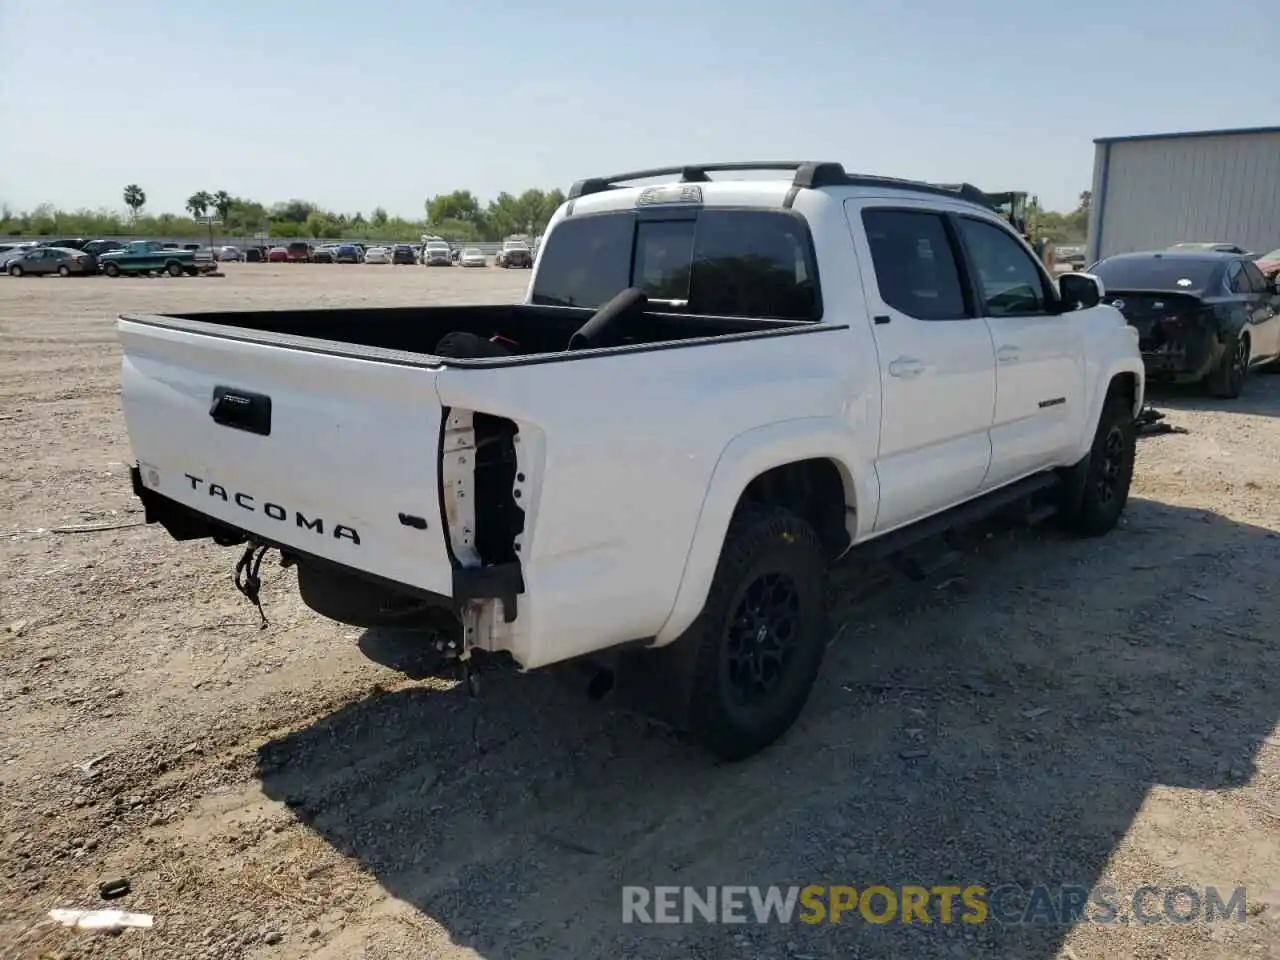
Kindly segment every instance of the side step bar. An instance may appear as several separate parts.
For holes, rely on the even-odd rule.
[[[1045,473],[1026,478],[904,528],[882,535],[853,548],[844,560],[872,561],[885,559],[923,541],[942,535],[955,528],[976,523],[1032,497],[1056,488],[1061,481],[1057,473]],[[1028,522],[1040,522],[1057,512],[1049,507],[1041,507],[1028,512]]]

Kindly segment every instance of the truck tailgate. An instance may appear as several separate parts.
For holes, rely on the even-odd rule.
[[[436,389],[436,369],[200,334],[122,317],[117,326],[123,348],[122,401],[130,441],[146,486],[201,513],[276,543],[448,597],[452,589],[452,570],[439,503],[440,405]]]

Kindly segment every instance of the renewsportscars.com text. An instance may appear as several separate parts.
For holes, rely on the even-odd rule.
[[[841,885],[682,887],[676,886],[622,887],[622,918],[624,923],[665,924],[719,923],[732,924],[800,923],[945,924],[1138,924],[1246,921],[1246,889],[1141,886],[1126,895],[1111,886],[988,886],[974,885],[845,886]]]

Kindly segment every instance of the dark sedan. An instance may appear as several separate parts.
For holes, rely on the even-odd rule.
[[[64,277],[75,275],[92,275],[98,272],[98,263],[94,256],[73,248],[43,247],[35,247],[18,256],[9,257],[6,262],[6,269],[10,276],[19,277],[26,275],[44,275],[56,273]]]
[[[1139,343],[1149,380],[1202,384],[1213,397],[1237,398],[1249,373],[1257,367],[1280,373],[1280,293],[1274,279],[1266,279],[1249,257],[1234,253],[1200,250],[1135,252],[1113,256],[1096,263],[1090,271],[1104,283],[1105,301],[1116,307],[1139,333]]]
[[[412,246],[408,244],[398,244],[393,248],[392,255],[392,263],[399,265],[415,265],[417,261],[417,255]]]

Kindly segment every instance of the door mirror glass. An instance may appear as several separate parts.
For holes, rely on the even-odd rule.
[[[1105,294],[1105,290],[1101,280],[1094,275],[1083,272],[1074,272],[1060,276],[1058,281],[1061,301],[1064,312],[1090,308],[1098,305]]]

